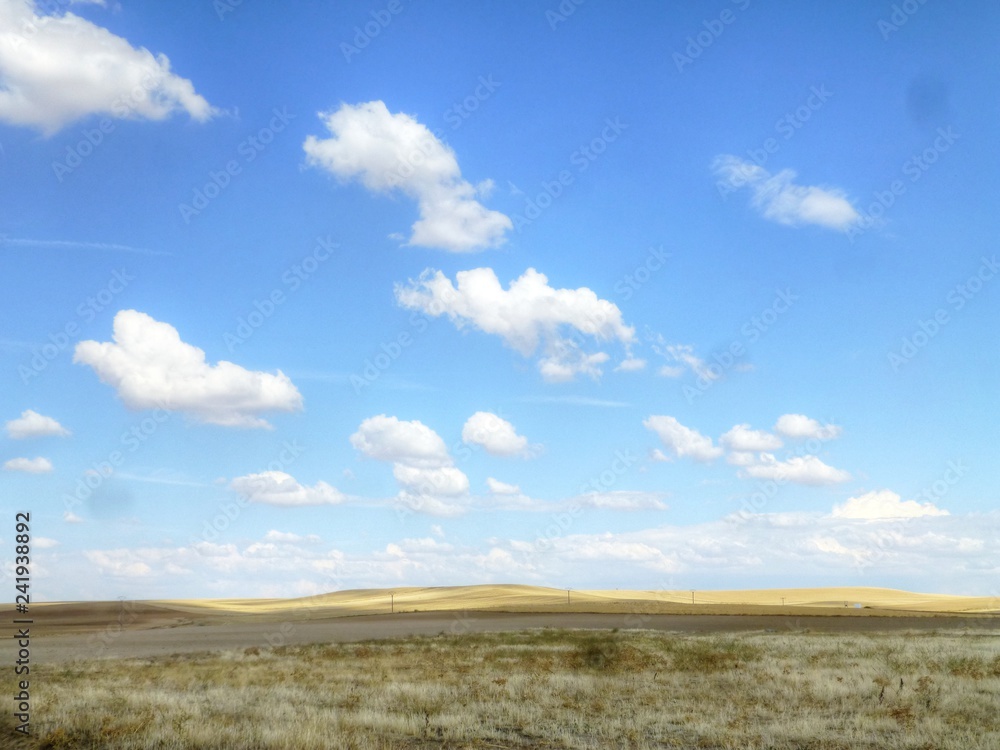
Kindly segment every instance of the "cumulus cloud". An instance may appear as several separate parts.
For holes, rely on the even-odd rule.
[[[53,465],[49,459],[42,457],[37,457],[32,459],[21,457],[17,457],[6,461],[3,466],[4,470],[37,474],[48,473],[53,471]]]
[[[751,466],[756,464],[758,460],[756,455],[754,453],[745,451],[732,451],[727,456],[727,463],[736,466]]]
[[[922,503],[912,500],[903,501],[897,493],[886,490],[872,491],[859,496],[850,498],[844,503],[834,507],[831,515],[836,518],[873,520],[888,519],[917,518],[928,516],[947,516],[950,512],[938,508],[931,502]]]
[[[403,488],[410,493],[418,495],[455,497],[467,494],[470,486],[467,476],[460,470],[452,466],[446,466],[431,468],[419,466],[411,466],[401,463],[396,463],[393,467],[393,475]]]
[[[701,462],[708,462],[722,455],[723,449],[714,445],[711,438],[703,435],[698,432],[679,423],[677,419],[671,416],[652,415],[643,422],[646,428],[657,433],[664,446],[676,456],[681,457],[688,457]]]
[[[48,436],[69,436],[71,432],[53,418],[42,415],[29,409],[22,412],[19,418],[8,421],[5,426],[8,436],[14,439],[24,439]]]
[[[204,351],[182,341],[175,327],[134,310],[122,310],[115,315],[113,326],[113,342],[82,341],[75,347],[74,362],[90,366],[103,382],[115,388],[126,407],[135,410],[158,408],[185,413],[197,421],[224,426],[251,428],[270,427],[269,423],[258,416],[261,412],[276,411],[289,412],[302,409],[302,397],[289,378],[279,371],[275,374],[247,370],[228,361],[221,361],[214,365],[207,364]]]
[[[147,577],[153,575],[153,568],[146,562],[134,559],[132,551],[127,549],[119,549],[115,550],[88,550],[83,553],[86,559],[95,566],[100,574],[128,578]]]
[[[801,414],[785,414],[778,419],[774,427],[775,431],[788,438],[830,440],[839,437],[842,431],[840,426],[830,424],[822,425],[816,420]]]
[[[498,480],[492,477],[487,477],[486,483],[490,493],[496,495],[517,495],[521,493],[520,487],[516,485],[506,483]]]
[[[751,429],[749,424],[744,423],[736,425],[721,436],[719,442],[730,450],[739,452],[754,451],[769,451],[779,449],[783,444],[780,438],[767,432]]]
[[[350,439],[352,446],[367,456],[378,460],[397,462],[413,466],[422,466],[433,468],[452,464],[444,442],[436,432],[419,421],[401,421],[397,417],[381,414],[364,420]]]
[[[176,112],[185,112],[196,121],[206,121],[219,112],[194,90],[192,82],[171,72],[171,64],[166,55],[134,47],[125,39],[73,13],[44,14],[33,0],[3,0],[0,4],[0,26],[6,30],[0,37],[0,121],[11,125],[37,128],[47,135],[94,113],[121,119],[162,120]]]
[[[620,362],[615,368],[615,371],[628,372],[636,372],[645,369],[647,362],[645,359],[633,357],[629,357]]]
[[[544,379],[551,382],[569,381],[582,374],[597,378],[608,355],[604,352],[586,352],[581,345],[588,339],[601,343],[616,341],[628,348],[635,340],[634,328],[624,325],[620,309],[613,303],[600,298],[589,288],[559,289],[549,286],[547,277],[531,267],[504,290],[492,268],[480,268],[456,273],[456,285],[441,272],[428,269],[415,281],[395,286],[396,301],[404,308],[421,311],[433,317],[446,315],[458,329],[469,326],[489,334],[497,335],[510,347],[523,356],[529,357],[540,351],[538,367]]]
[[[852,477],[848,472],[831,467],[814,455],[793,456],[784,461],[779,460],[771,453],[760,453],[754,463],[745,466],[742,470],[743,476],[761,479],[770,479],[814,486],[837,484],[848,480]]]
[[[517,434],[515,427],[508,421],[490,412],[479,411],[472,415],[465,423],[462,430],[462,439],[466,444],[483,447],[488,453],[498,456],[530,456],[527,438]]]
[[[251,502],[284,507],[331,505],[341,503],[345,498],[341,492],[325,482],[321,481],[310,487],[301,484],[289,474],[279,471],[267,471],[259,473],[250,474],[233,479],[229,487]]]
[[[713,169],[720,180],[720,188],[728,193],[743,187],[749,187],[752,195],[751,202],[764,218],[789,226],[812,224],[835,230],[845,231],[862,218],[841,189],[799,185],[794,183],[796,174],[793,170],[785,169],[773,175],[763,168],[751,162],[732,155],[720,155],[714,160]]]
[[[474,186],[463,179],[454,151],[413,117],[403,113],[392,114],[381,100],[354,105],[344,104],[336,111],[321,113],[320,118],[333,137],[323,139],[308,135],[303,145],[309,165],[322,168],[344,181],[356,180],[373,193],[389,193],[398,190],[417,201],[421,218],[413,225],[409,244],[458,252],[467,252],[500,245],[505,241],[505,233],[513,227],[510,217],[486,208],[475,198],[487,196],[493,185],[489,180]]]
[[[469,480],[463,472],[454,466],[444,442],[436,432],[419,421],[402,421],[395,417],[382,414],[364,420],[350,439],[351,444],[364,455],[377,460],[392,462],[394,476],[402,489],[398,499],[402,505],[413,510],[440,515],[456,515],[465,509],[454,504],[454,498],[465,496],[469,489]]]

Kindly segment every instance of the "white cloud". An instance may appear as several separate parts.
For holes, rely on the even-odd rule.
[[[831,467],[814,455],[793,456],[784,461],[778,461],[772,453],[761,453],[755,463],[744,468],[741,475],[759,479],[772,479],[813,486],[835,484],[849,480],[851,476],[848,472]]]
[[[413,466],[425,466],[431,468],[450,465],[451,460],[444,442],[436,432],[419,421],[401,421],[397,417],[381,414],[364,420],[350,439],[352,446],[367,456],[378,460],[398,462]]]
[[[717,380],[721,375],[721,367],[707,365],[703,359],[694,354],[694,350],[691,345],[667,344],[660,334],[653,340],[652,347],[656,353],[677,364],[662,365],[658,370],[658,374],[663,377],[676,378],[684,374],[685,370],[689,370],[697,377],[709,381]]]
[[[742,467],[755,465],[758,459],[754,453],[743,451],[732,451],[727,456],[727,463],[737,466],[742,466]]]
[[[446,466],[431,468],[396,463],[393,467],[393,474],[396,479],[405,490],[416,495],[437,497],[442,496],[453,497],[467,494],[470,486],[467,476],[460,470],[452,466]]]
[[[681,377],[685,371],[683,367],[672,365],[664,365],[657,369],[657,374],[662,377],[675,378]]]
[[[517,495],[521,493],[520,487],[516,485],[506,483],[498,480],[492,477],[487,477],[486,483],[490,493],[497,495]]]
[[[153,569],[145,562],[134,559],[132,551],[125,549],[115,550],[88,550],[83,553],[87,560],[95,566],[101,575],[107,575],[125,577],[147,577],[153,575]]]
[[[869,492],[860,496],[850,498],[844,503],[834,507],[831,515],[836,518],[873,520],[888,519],[915,518],[929,516],[949,516],[948,511],[938,508],[930,502],[922,503],[912,500],[902,501],[900,495],[889,490]]]
[[[526,437],[517,434],[516,430],[510,422],[492,413],[480,411],[469,417],[462,429],[462,441],[469,445],[477,445],[482,447],[490,454],[500,456],[529,456],[528,441]]]
[[[456,515],[465,511],[464,506],[454,505],[454,498],[467,495],[470,481],[463,472],[455,467],[444,442],[436,432],[417,420],[405,421],[382,414],[364,420],[350,439],[352,445],[365,455],[375,459],[393,463],[393,474],[402,490],[397,499],[401,505],[415,511],[439,515]]]
[[[79,516],[68,510],[63,512],[63,520],[68,523],[83,523],[83,519]]]
[[[61,544],[57,540],[45,537],[37,537],[37,536],[32,539],[32,546],[37,549],[51,549],[58,546]]]
[[[258,414],[269,411],[293,411],[302,409],[302,397],[289,378],[280,371],[275,374],[247,370],[231,362],[221,361],[214,365],[207,364],[204,351],[182,341],[174,327],[135,310],[121,310],[114,317],[113,342],[82,341],[75,347],[74,362],[91,366],[103,383],[113,386],[127,407],[134,410],[159,408],[184,412],[200,422],[233,427],[258,428],[271,426]]]
[[[303,145],[309,165],[321,167],[344,181],[356,179],[372,192],[388,193],[398,189],[418,202],[421,217],[413,226],[409,244],[458,252],[465,252],[501,245],[513,224],[507,215],[486,208],[475,199],[489,195],[493,183],[486,180],[476,187],[463,179],[454,151],[436,138],[428,128],[409,115],[402,113],[391,114],[382,100],[353,105],[343,104],[337,111],[321,113],[320,118],[333,136],[325,139],[308,136]]]
[[[570,560],[598,561],[604,563],[618,562],[633,563],[664,572],[672,572],[678,570],[678,565],[661,549],[639,541],[631,541],[614,537],[610,534],[599,537],[572,536],[574,542],[572,546],[566,545],[561,554]]]
[[[325,482],[321,481],[310,487],[301,484],[290,475],[280,471],[267,471],[259,473],[246,475],[231,480],[230,487],[251,502],[286,507],[329,505],[341,503],[345,498],[341,492]]]
[[[767,451],[779,449],[783,444],[780,438],[767,432],[751,429],[749,424],[744,423],[736,425],[720,437],[720,443],[731,450],[736,452],[759,451]]]
[[[830,424],[822,425],[817,421],[802,414],[785,414],[778,419],[774,427],[775,431],[784,436],[790,438],[828,440],[834,439],[840,436],[843,429],[839,426]]]
[[[572,503],[585,508],[625,511],[652,510],[665,510],[669,507],[662,501],[667,497],[664,493],[623,490],[591,492],[575,497]]]
[[[125,39],[73,13],[46,15],[30,0],[3,0],[0,4],[0,25],[5,31],[0,37],[0,121],[13,125],[38,128],[46,134],[52,134],[71,123],[95,113],[116,118],[161,120],[182,110],[197,121],[206,121],[218,112],[196,91],[191,81],[172,73],[169,59],[163,54],[156,55],[144,48],[135,48]]]
[[[615,371],[630,372],[640,371],[646,368],[647,362],[645,359],[633,357],[630,357],[623,360],[615,367]]]
[[[576,533],[574,525],[540,535],[527,528],[523,537],[444,542],[440,529],[430,527],[426,537],[381,540],[376,547],[345,553],[315,544],[282,543],[277,540],[236,544],[195,543],[189,546],[100,550],[101,557],[73,566],[66,551],[66,573],[52,590],[52,598],[71,598],[73,591],[90,591],[89,599],[113,599],[122,584],[94,576],[93,564],[102,563],[107,571],[148,573],[137,581],[144,597],[173,599],[196,590],[200,596],[287,596],[290,580],[302,594],[348,589],[508,582],[512,579],[549,586],[553,579],[587,581],[590,588],[628,587],[661,590],[666,600],[690,601],[689,588],[760,588],[775,571],[790,573],[787,585],[810,587],[834,580],[845,586],[888,586],[913,590],[987,594],[994,590],[1000,556],[1000,513],[914,518],[884,524],[814,512],[733,515],[724,519],[688,525],[663,525],[618,532]],[[178,583],[177,571],[192,577]]]
[[[600,365],[609,358],[605,352],[588,353],[581,348],[582,339],[591,339],[599,343],[617,341],[627,347],[635,341],[634,328],[624,325],[620,309],[614,303],[600,298],[589,288],[557,289],[549,286],[547,277],[531,267],[504,290],[492,268],[479,268],[456,273],[457,286],[440,271],[425,270],[418,280],[395,286],[396,301],[404,308],[421,311],[434,317],[444,314],[460,329],[468,325],[487,333],[500,336],[505,343],[523,356],[529,357],[541,350],[538,366],[543,378],[552,382],[568,381],[581,374],[597,377],[601,374]]]
[[[722,448],[715,446],[711,438],[704,435],[679,423],[674,417],[653,415],[646,419],[643,423],[646,428],[657,433],[666,448],[679,457],[690,457],[696,461],[707,462],[721,456],[723,452]]]
[[[5,426],[9,437],[15,439],[23,439],[50,436],[69,436],[71,432],[54,419],[29,409],[22,412],[19,418],[8,421]]]
[[[290,544],[303,542],[308,543],[317,543],[321,540],[317,534],[309,534],[304,536],[289,532],[282,532],[275,530],[269,530],[265,535],[264,539],[269,542],[284,543]]]
[[[4,470],[22,472],[34,474],[48,473],[53,471],[53,465],[49,459],[42,457],[37,457],[33,459],[18,457],[6,461],[3,466]]]
[[[714,161],[713,168],[728,193],[748,185],[752,194],[752,204],[764,218],[789,226],[812,224],[846,232],[861,216],[840,189],[797,185],[793,181],[797,174],[789,168],[773,175],[766,170],[748,161],[732,155],[719,155]]]

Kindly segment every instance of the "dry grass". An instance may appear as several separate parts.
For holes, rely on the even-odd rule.
[[[544,629],[513,633],[452,635],[350,644],[265,648],[144,660],[84,661],[32,669],[34,743],[19,746],[46,748],[226,748],[257,749],[338,748],[362,750],[400,748],[744,748],[754,750],[885,749],[994,750],[1000,746],[1000,637],[980,634],[830,635],[804,632],[682,636],[652,631],[585,631]]]

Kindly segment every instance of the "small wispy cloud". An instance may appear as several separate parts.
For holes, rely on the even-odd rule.
[[[0,238],[0,245],[15,247],[38,248],[44,249],[93,250],[109,252],[123,252],[155,256],[169,256],[173,253],[112,243],[65,240],[52,240],[25,238],[14,238],[4,236]]]
[[[720,191],[726,194],[747,186],[752,194],[751,202],[764,218],[788,226],[797,226],[803,224],[814,224],[830,229],[846,231],[862,217],[847,198],[845,192],[837,188],[799,185],[793,182],[797,172],[788,169],[772,174],[762,167],[733,155],[724,154],[716,157],[711,167],[719,178]]]
[[[520,397],[514,400],[523,403],[556,403],[585,406],[604,408],[623,408],[631,406],[630,403],[621,401],[600,399],[581,396],[566,395],[562,396],[530,396]]]
[[[115,477],[120,479],[145,483],[173,486],[198,487],[211,487],[211,483],[200,482],[189,480],[174,476],[156,473],[149,475],[143,475],[131,473],[116,473]]]

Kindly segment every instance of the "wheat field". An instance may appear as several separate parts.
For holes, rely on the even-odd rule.
[[[39,668],[35,677],[34,740],[19,747],[56,748],[240,748],[244,750],[438,748],[745,748],[749,750],[898,750],[994,750],[1000,746],[1000,636],[981,631],[886,634],[824,634],[805,631],[738,634],[682,635],[645,630],[592,631],[548,629],[482,634],[461,633],[359,643],[244,649],[147,659],[78,661]]]

